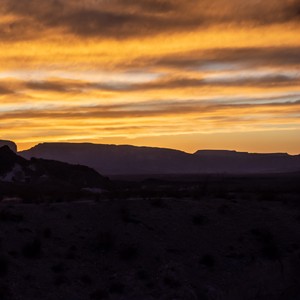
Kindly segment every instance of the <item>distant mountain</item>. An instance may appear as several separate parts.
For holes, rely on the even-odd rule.
[[[20,153],[20,155],[26,158],[37,157],[35,158],[53,159],[69,163],[86,165],[93,168],[99,172],[106,175],[137,174],[191,174],[214,173],[229,173],[238,174],[261,173],[291,172],[300,170],[300,155],[293,156],[283,153],[258,154],[252,153],[221,150],[200,150],[193,154],[171,149],[146,147],[139,147],[127,145],[115,145],[95,144],[85,143],[81,144],[71,143],[43,143]]]
[[[138,147],[126,145],[117,146],[115,145],[91,144],[86,143],[82,144],[62,143],[46,143],[38,145],[27,151],[20,152],[20,155],[27,158],[34,157],[50,159],[55,159],[70,163],[78,163],[92,167],[104,174],[140,174],[172,173],[176,173],[183,169],[189,169],[193,167],[193,155],[180,151],[168,149],[144,147]]]
[[[7,146],[12,150],[12,151],[17,152],[17,146],[14,142],[5,140],[0,140],[0,147]]]
[[[59,193],[63,194],[67,191],[71,192],[75,194],[84,189],[105,189],[111,184],[108,178],[102,176],[93,169],[86,166],[68,164],[68,163],[51,160],[32,158],[28,160],[16,154],[7,146],[0,147],[0,196],[9,186],[9,194],[18,194],[18,191],[26,189],[30,191],[35,197],[37,193],[44,193],[48,194],[53,193]]]
[[[287,172],[300,171],[300,155],[294,156],[289,155],[286,153],[269,153],[263,154],[231,151],[201,150],[193,154],[198,157],[198,161],[202,166],[203,172],[210,172],[212,169],[218,172],[235,173],[268,173]]]

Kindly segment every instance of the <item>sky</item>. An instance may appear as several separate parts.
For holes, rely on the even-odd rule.
[[[175,148],[190,152],[200,149],[225,149],[255,152],[287,152],[291,154],[300,154],[300,0],[250,0],[98,0],[1,0],[0,13],[0,139],[14,140],[22,150],[41,142],[87,142],[142,145]]]

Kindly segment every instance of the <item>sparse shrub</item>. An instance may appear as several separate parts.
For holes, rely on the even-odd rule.
[[[166,206],[166,205],[163,199],[159,198],[155,199],[152,199],[151,202],[150,200],[151,206],[158,208],[165,208]]]
[[[200,260],[200,264],[207,266],[205,267],[213,268],[215,265],[215,259],[212,255],[208,254],[204,255]]]
[[[214,196],[221,199],[227,199],[227,200],[231,198],[230,195],[227,190],[223,188],[219,188],[218,190],[214,192]]]
[[[98,289],[96,290],[92,293],[90,295],[90,299],[99,300],[105,299],[109,297],[109,296],[108,292],[102,289]]]
[[[261,201],[277,201],[278,199],[278,194],[275,193],[275,192],[268,190],[264,191],[262,191],[258,197],[258,200]]]
[[[126,261],[132,261],[136,259],[137,259],[138,255],[139,255],[137,246],[133,245],[127,245],[122,248],[119,253],[120,259]]]
[[[3,277],[7,275],[9,266],[9,263],[7,258],[3,256],[0,256],[0,277]],[[1,296],[0,298],[1,300]]]
[[[56,286],[60,286],[64,285],[68,283],[68,278],[66,276],[62,275],[57,275],[54,279],[54,285]]]
[[[140,221],[135,219],[131,214],[128,208],[124,207],[122,208],[121,208],[120,212],[122,221],[125,223],[138,224],[140,224]]]
[[[273,236],[268,230],[259,228],[254,228],[256,229],[252,229],[251,232],[256,238],[259,241],[266,243],[270,242],[273,238]]]
[[[162,258],[158,255],[154,257],[154,258],[157,263],[161,263],[162,262]]]
[[[164,281],[164,284],[168,287],[172,289],[178,289],[181,285],[181,283],[177,280],[174,278],[170,276],[166,276],[163,281]]]
[[[280,252],[277,246],[274,242],[271,242],[264,245],[263,245],[262,249],[262,253],[263,257],[267,258],[268,259],[273,260],[280,259],[281,255],[280,256]]]
[[[125,288],[124,284],[123,284],[120,282],[116,282],[112,283],[109,289],[109,292],[112,294],[120,294],[118,295],[124,294]]]
[[[76,251],[77,250],[77,246],[75,245],[71,245],[73,246],[70,246],[69,250],[72,251]]]
[[[127,210],[129,209],[124,207],[120,209],[121,220],[125,223],[129,223],[131,220],[131,215],[129,210]]]
[[[89,275],[85,274],[81,276],[80,279],[81,282],[86,285],[90,285],[94,282],[93,281],[92,279]]]
[[[16,214],[7,210],[1,210],[0,213],[0,221],[5,222],[19,222],[23,221],[23,215],[19,214]]]
[[[24,280],[29,281],[31,282],[36,280],[36,276],[28,273],[26,274],[24,274],[23,277]]]
[[[196,200],[198,200],[207,195],[207,182],[203,182],[202,184],[199,184],[195,186],[192,192],[192,197]]]
[[[237,239],[238,242],[243,244],[245,240],[245,237],[243,236],[239,236]]]
[[[271,232],[270,232],[266,229],[256,228],[251,230],[251,232],[255,237],[257,241],[261,243],[262,246],[261,251],[263,257],[271,260],[275,260],[280,258],[281,256],[279,249],[277,245]]]
[[[71,213],[67,213],[69,214],[66,214],[66,219],[70,219],[69,220],[73,218],[72,214]]]
[[[0,299],[2,300],[11,299],[11,292],[9,286],[8,286],[5,284],[0,284]]]
[[[72,245],[72,247],[71,245],[67,251],[66,256],[67,259],[75,259],[76,257],[76,253],[77,247],[74,245]]]
[[[53,265],[51,268],[54,273],[63,273],[65,270],[65,265],[63,263],[60,263]]]
[[[194,225],[203,225],[207,223],[207,218],[204,216],[200,214],[196,214],[192,217],[192,221]]]
[[[241,259],[245,257],[246,256],[242,253],[232,252],[224,256],[228,257],[226,258],[237,259]]]
[[[107,231],[108,232],[100,232],[97,234],[96,241],[96,250],[106,254],[113,250],[113,249],[115,245],[115,240],[113,235],[111,232]]]
[[[136,276],[139,280],[143,281],[149,279],[149,277],[148,273],[144,270],[139,270],[138,272],[137,270]]]
[[[8,251],[8,254],[13,257],[15,258],[18,257],[18,252],[14,250],[10,250],[12,251]]]
[[[28,258],[35,259],[40,257],[42,252],[41,241],[39,238],[35,238],[35,239],[27,243],[23,246],[22,252],[24,256],[24,257]]]
[[[147,288],[151,290],[152,289],[156,286],[155,285],[153,281],[149,281],[146,285]]]
[[[228,213],[229,209],[230,209],[228,205],[224,204],[220,206],[219,206],[217,210],[218,213],[220,214],[224,214]]]
[[[45,228],[43,232],[43,236],[48,239],[52,237],[52,230],[49,228]]]

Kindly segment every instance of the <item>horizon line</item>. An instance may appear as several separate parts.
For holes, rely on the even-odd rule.
[[[41,144],[86,144],[97,145],[118,146],[130,146],[138,148],[145,148],[164,149],[173,150],[183,152],[189,154],[194,154],[199,151],[219,151],[234,152],[238,153],[257,154],[286,154],[290,156],[295,156],[300,155],[300,153],[292,154],[288,152],[283,152],[279,151],[275,152],[259,152],[245,151],[232,149],[216,148],[201,148],[193,152],[190,152],[186,151],[176,148],[167,147],[159,146],[135,145],[131,144],[125,144],[107,143],[103,143],[87,142],[89,141],[83,142],[61,141],[43,142],[39,142],[28,148],[25,148],[21,150],[18,149],[18,143],[15,142],[11,140],[6,140],[9,141],[14,142],[17,146],[17,150],[18,154],[20,152],[27,151]]]

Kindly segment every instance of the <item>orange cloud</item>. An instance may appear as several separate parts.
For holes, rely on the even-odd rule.
[[[300,130],[300,91],[299,87],[300,75],[299,5],[299,0],[280,1],[276,0],[264,1],[218,0],[214,1],[152,0],[98,1],[52,0],[44,2],[36,0],[3,0],[0,10],[0,118],[1,138],[13,139],[24,145],[42,141],[74,140],[123,142],[128,139],[139,144],[146,143],[161,145],[168,135],[172,137],[170,145],[190,150],[193,143],[187,136],[199,136],[211,143],[211,137],[222,133],[236,137],[235,148],[239,146],[239,133],[264,132],[266,139],[270,132],[283,131],[288,135]],[[287,145],[282,135],[281,139],[287,150],[295,152],[298,145],[290,140]],[[226,140],[218,138],[226,148]]]

